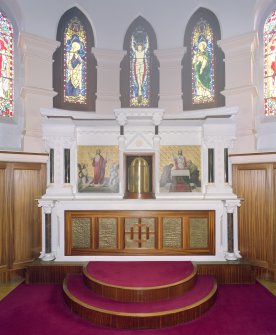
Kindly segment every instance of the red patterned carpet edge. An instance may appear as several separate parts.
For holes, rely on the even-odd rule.
[[[89,262],[86,267],[88,274],[92,277],[97,280],[111,285],[115,285],[127,287],[149,287],[166,285],[180,281],[186,278],[193,273],[194,269],[192,262],[183,262],[179,261],[169,262],[161,262],[155,261],[141,262]]]
[[[63,297],[62,287],[58,285],[40,284],[28,285],[22,284],[0,302],[0,315],[1,335],[39,335],[60,334],[73,335],[77,334],[86,335],[195,335],[269,335],[276,335],[276,324],[275,320],[276,310],[276,298],[258,283],[247,285],[220,285],[218,291],[216,303],[211,309],[199,318],[194,321],[169,328],[153,330],[127,330],[113,329],[96,326],[89,322],[82,319],[71,312],[65,304]]]

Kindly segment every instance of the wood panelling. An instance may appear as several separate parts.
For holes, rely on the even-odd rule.
[[[7,195],[6,188],[6,176],[7,172],[6,168],[6,164],[4,164],[0,163],[0,202],[1,206],[0,215],[0,271],[8,268],[8,263],[7,241],[8,236],[7,223],[7,205],[6,207],[7,202],[6,195]]]
[[[37,260],[27,265],[26,274],[26,284],[39,283],[49,283],[62,284],[67,274],[77,273],[78,274],[82,273],[83,267],[85,263],[63,262],[64,263],[57,262],[47,263]]]
[[[248,263],[240,262],[196,262],[197,268],[197,273],[200,275],[209,275],[215,277],[219,284],[253,283],[255,282],[256,276],[263,274],[267,270],[252,266]],[[83,272],[83,266],[87,263],[83,262],[76,263],[68,262],[55,262],[47,263],[36,260],[35,262],[28,264],[26,272],[26,283],[53,283],[62,284],[63,281],[67,274],[73,273],[77,273],[79,274]]]
[[[249,164],[233,165],[233,184],[234,192],[243,200],[239,212],[239,248],[242,256],[250,261],[252,265],[270,269],[274,267],[276,255],[275,238],[276,227],[275,216],[275,189],[276,185],[275,178],[275,164],[271,163],[263,164]]]
[[[0,280],[4,278],[10,279],[14,273],[22,274],[22,269],[26,268],[26,263],[30,262],[39,255],[41,248],[41,209],[38,208],[36,199],[41,197],[45,193],[46,179],[46,168],[44,164],[36,163],[22,163],[0,162],[0,198],[1,204],[0,219],[1,226],[0,229]]]

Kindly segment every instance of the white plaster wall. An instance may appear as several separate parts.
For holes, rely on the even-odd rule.
[[[215,0],[173,0],[169,1],[165,0],[118,0],[114,1],[110,0],[80,0],[76,1],[64,0],[17,0],[18,4],[21,9],[24,21],[24,30],[48,38],[55,38],[58,21],[64,12],[74,6],[77,6],[86,14],[92,25],[96,40],[96,48],[102,48],[121,49],[123,44],[124,35],[128,27],[135,18],[140,15],[150,22],[156,32],[158,44],[158,48],[173,48],[183,46],[184,33],[187,22],[193,13],[200,7],[205,7],[214,12],[220,22],[223,38],[229,37],[244,33],[252,30],[254,25],[254,11],[257,0],[231,0],[227,1]]]

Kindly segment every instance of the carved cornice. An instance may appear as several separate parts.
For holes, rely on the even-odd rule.
[[[151,121],[151,123],[155,125],[159,125],[163,119],[164,111],[164,109],[156,108],[139,108],[135,109],[127,108],[123,108],[119,109],[115,109],[114,112],[115,116],[117,120],[120,125],[125,125],[129,120],[134,121],[136,120],[141,121]]]
[[[96,57],[98,66],[105,66],[103,67],[109,66],[113,68],[117,67],[118,65],[126,54],[126,51],[116,50],[98,48],[92,47],[92,52],[95,56]],[[119,72],[119,68],[118,66],[118,70]]]
[[[165,49],[159,49],[154,51],[154,53],[157,57],[161,64],[162,63],[170,63],[172,67],[177,67],[182,64],[180,64],[182,60],[185,53],[186,53],[187,49],[186,47],[179,47],[181,48]]]
[[[258,46],[258,39],[257,32],[255,31],[249,33],[237,36],[222,40],[218,41],[218,45],[221,47],[225,54],[227,58],[234,58],[238,57],[247,53],[249,54],[253,54],[253,53]]]
[[[52,55],[55,50],[60,46],[60,42],[32,34],[24,32],[21,32],[19,38],[19,42],[18,44],[22,51],[23,58],[23,62],[27,55],[28,56],[34,56],[44,61],[52,62]]]

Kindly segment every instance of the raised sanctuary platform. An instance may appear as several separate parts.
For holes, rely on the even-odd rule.
[[[172,326],[195,319],[208,310],[214,303],[217,290],[216,280],[209,276],[197,276],[196,267],[190,262],[92,262],[83,267],[83,274],[68,275],[64,281],[63,287],[66,302],[72,311],[84,318],[100,325],[118,328],[138,329],[153,328],[162,328]]]

